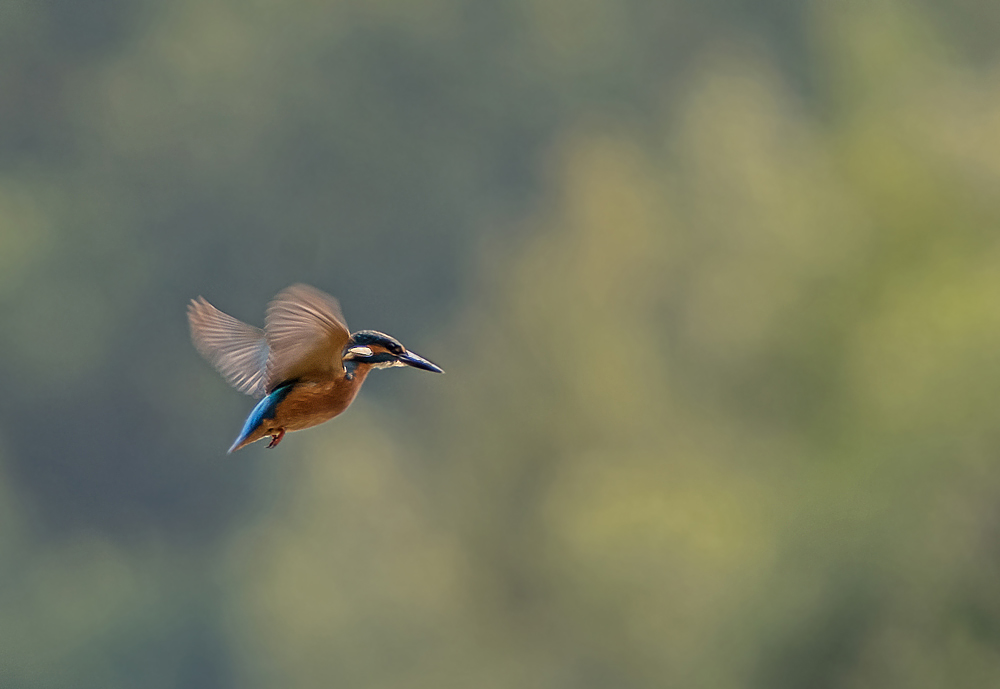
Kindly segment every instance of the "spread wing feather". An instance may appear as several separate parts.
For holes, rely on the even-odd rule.
[[[266,394],[268,346],[264,332],[220,311],[200,296],[188,305],[188,316],[193,342],[198,350],[223,376],[228,382],[242,392],[260,398]]]
[[[266,390],[272,390],[285,381],[301,378],[329,379],[344,374],[342,354],[350,339],[350,333],[345,323],[338,300],[308,285],[296,284],[280,292],[269,304],[265,322],[266,339],[269,351],[266,367]]]

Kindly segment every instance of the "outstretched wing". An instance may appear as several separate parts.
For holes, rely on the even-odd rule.
[[[188,305],[188,316],[192,339],[196,348],[223,376],[228,382],[242,392],[258,398],[265,396],[268,353],[268,346],[264,332],[220,311],[200,296]]]
[[[350,334],[336,299],[312,287],[296,284],[282,291],[269,303],[265,324],[266,341],[270,351],[267,362],[266,389],[271,390],[285,381],[301,378],[329,379],[344,374],[342,354],[350,339]]]

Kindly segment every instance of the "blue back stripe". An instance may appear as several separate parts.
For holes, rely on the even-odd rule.
[[[265,420],[274,418],[276,408],[287,395],[294,384],[293,380],[277,388],[265,397],[257,404],[248,417],[240,434],[233,444],[234,448],[260,427]]]

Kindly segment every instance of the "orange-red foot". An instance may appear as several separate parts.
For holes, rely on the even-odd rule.
[[[267,448],[273,448],[277,446],[285,434],[285,429],[279,429],[278,433],[271,436],[272,440],[267,446]]]

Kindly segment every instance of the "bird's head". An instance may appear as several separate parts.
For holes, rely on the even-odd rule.
[[[401,343],[391,336],[372,330],[362,330],[353,334],[344,352],[343,361],[358,364],[367,364],[375,368],[384,368],[404,366],[409,366],[433,372],[444,373],[443,369],[420,356],[407,350]]]

